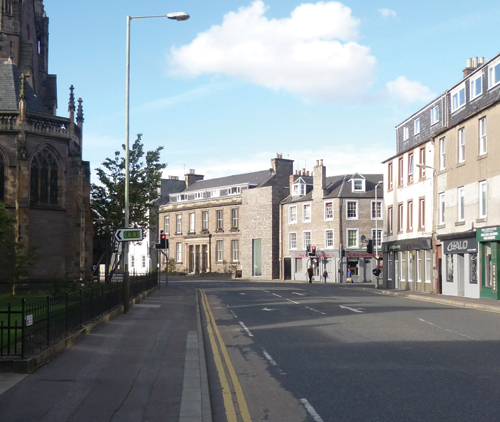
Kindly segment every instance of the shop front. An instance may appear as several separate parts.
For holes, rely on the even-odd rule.
[[[500,227],[492,227],[490,228],[484,228],[476,230],[476,240],[478,241],[479,249],[479,269],[480,291],[480,298],[496,299],[497,301],[500,297],[497,280],[497,271],[499,263],[500,241]]]
[[[376,278],[373,274],[373,270],[377,267],[377,262],[373,255],[360,250],[359,252],[346,252],[346,269],[343,275],[347,274],[347,270],[350,269],[353,282],[374,282]]]
[[[432,259],[433,255],[432,246],[432,238],[417,238],[391,242],[385,242],[382,246],[385,270],[383,273],[383,287],[390,289],[397,289],[431,293],[433,291],[432,274],[433,270]]]
[[[308,256],[307,251],[293,253],[291,261],[292,279],[295,280],[307,281],[306,271],[312,265],[314,281],[319,281],[325,269],[327,270],[328,274],[327,282],[338,282],[338,254],[336,251],[332,252],[316,251],[316,259],[313,259]]]
[[[442,294],[446,295],[476,298],[480,298],[480,289],[478,281],[478,244],[475,231],[470,233],[451,236],[443,236],[439,238],[442,242],[442,251],[444,255],[441,268],[442,280]]]

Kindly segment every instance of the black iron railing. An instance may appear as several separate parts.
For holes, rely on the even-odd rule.
[[[26,299],[21,299],[21,306],[15,309],[9,303],[6,310],[0,309],[0,356],[11,356],[24,358],[34,354],[54,344],[69,334],[117,307],[123,305],[123,283],[100,283],[73,293],[67,293],[26,303]],[[149,274],[144,276],[130,276],[130,297],[137,296],[143,292],[157,286],[157,274]]]

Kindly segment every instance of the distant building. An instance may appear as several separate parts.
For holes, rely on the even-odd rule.
[[[30,280],[50,280],[56,277],[82,278],[91,275],[92,255],[92,223],[90,211],[90,164],[82,159],[82,139],[83,113],[81,99],[75,104],[72,86],[70,92],[68,119],[55,116],[57,104],[56,76],[48,74],[48,20],[41,0],[35,0],[30,2],[8,1],[1,2],[0,21],[0,201],[5,202],[10,213],[18,221],[17,240],[27,247],[35,247],[36,260],[30,270]]]
[[[288,181],[293,169],[293,161],[285,159],[277,154],[270,169],[206,180],[192,169],[185,177],[185,185],[182,190],[170,193],[159,207],[159,230],[165,230],[169,243],[169,256],[175,260],[177,270],[193,274],[209,272],[232,272],[238,276],[249,278],[276,279],[280,277],[279,268],[279,205],[282,199],[288,195]],[[177,182],[173,189],[178,190],[178,180],[169,183]],[[162,270],[167,264],[163,261]]]
[[[345,282],[347,269],[351,269],[353,282],[371,282],[376,280],[372,272],[378,266],[378,261],[375,257],[377,250],[381,255],[383,220],[382,216],[383,204],[382,174],[350,174],[327,177],[323,160],[318,160],[311,176],[305,169],[290,176],[290,195],[282,202],[281,223],[281,236],[282,274],[284,279],[306,280],[306,270],[312,265],[317,281],[326,268],[329,275],[328,282]],[[315,245],[317,260],[311,260],[307,252]],[[369,244],[374,249],[368,252]]]

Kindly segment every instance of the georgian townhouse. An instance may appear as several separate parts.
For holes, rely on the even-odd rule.
[[[174,259],[178,270],[193,274],[230,271],[246,278],[279,279],[279,205],[282,199],[289,194],[288,185],[289,177],[293,171],[293,160],[282,159],[277,153],[276,159],[271,160],[272,168],[266,170],[206,180],[192,170],[185,178],[185,188],[178,192],[169,194],[164,203],[159,206],[159,229],[166,233],[169,244],[169,257]]]
[[[437,204],[435,218],[438,243],[436,247],[441,258],[441,274],[442,294],[499,299],[500,295],[497,288],[496,269],[499,265],[498,256],[500,237],[500,193],[498,189],[500,185],[500,145],[497,141],[500,135],[500,54],[485,63],[482,58],[469,59],[463,73],[463,79],[446,93],[449,110],[448,127],[434,138],[438,147],[434,161],[437,181],[436,190]]]
[[[377,267],[377,261],[374,256],[376,250],[381,251],[382,217],[382,174],[361,175],[357,174],[326,177],[326,168],[323,164],[323,160],[318,160],[311,176],[304,170],[290,177],[290,196],[283,201],[281,207],[281,239],[282,279],[306,280],[306,271],[311,264],[317,281],[325,268],[329,274],[328,282],[345,282],[347,268],[351,268],[354,282],[374,281],[372,270]],[[316,247],[317,260],[311,260],[308,255],[308,248]],[[373,246],[373,252],[368,251],[369,243]],[[376,187],[379,193],[376,200]]]
[[[396,127],[398,155],[386,160],[384,200],[386,205],[383,248],[386,267],[384,282],[387,287],[416,290],[470,297],[499,298],[496,277],[498,243],[500,239],[500,215],[497,211],[500,204],[500,195],[494,187],[498,186],[500,173],[498,162],[500,147],[496,141],[500,128],[500,54],[485,63],[482,58],[469,59],[460,82]]]

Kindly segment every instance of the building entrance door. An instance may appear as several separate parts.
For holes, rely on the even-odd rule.
[[[291,280],[291,258],[284,258],[284,280]]]

